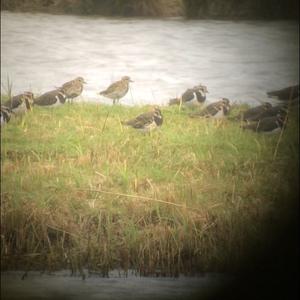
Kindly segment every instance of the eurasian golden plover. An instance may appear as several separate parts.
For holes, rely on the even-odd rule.
[[[75,79],[65,83],[59,88],[66,97],[72,101],[73,98],[77,97],[82,94],[83,89],[83,85],[86,84],[86,83],[83,77],[77,77]]]
[[[118,103],[120,98],[124,97],[127,93],[129,89],[129,83],[132,82],[133,82],[130,78],[129,76],[123,76],[122,79],[111,84],[107,89],[100,92],[99,94],[104,96],[113,100],[113,104]]]

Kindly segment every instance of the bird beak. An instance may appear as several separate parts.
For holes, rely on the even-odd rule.
[[[82,82],[85,84],[87,84],[87,82],[85,81]]]
[[[135,82],[133,80],[129,79],[130,82]]]

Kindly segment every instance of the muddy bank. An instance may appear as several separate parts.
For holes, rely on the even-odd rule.
[[[214,19],[298,19],[299,15],[299,4],[297,0],[288,0],[290,1],[280,0],[275,1],[267,0],[258,1],[248,0],[230,0],[226,1],[220,0],[147,0],[130,0],[126,1],[118,0],[104,0],[100,1],[92,0],[23,0],[4,0],[1,3],[1,10],[35,12],[43,12],[59,14],[99,15],[104,16],[122,16],[129,17],[133,16],[148,17],[181,17],[205,19],[205,18]]]

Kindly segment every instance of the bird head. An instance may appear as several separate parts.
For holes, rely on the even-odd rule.
[[[33,104],[34,100],[34,95],[33,93],[29,91],[25,91],[23,94],[26,99],[28,99],[28,102],[31,104]]]
[[[86,83],[83,77],[78,77],[74,80],[82,84],[86,84],[87,82]]]
[[[196,91],[198,90],[203,92],[204,93],[209,93],[206,86],[201,84],[200,84],[196,86],[194,86],[193,90],[197,90]]]
[[[285,126],[287,122],[288,118],[287,114],[280,112],[276,115],[276,117],[277,121],[280,126],[281,127],[285,127]]]
[[[131,80],[132,79],[128,76],[124,76],[120,79],[123,81],[128,82],[133,82],[135,81]]]
[[[224,105],[230,105],[230,100],[227,98],[222,98],[221,100]]]
[[[153,108],[153,109],[155,112],[159,112],[161,115],[161,111],[159,107],[160,106],[155,105]]]
[[[230,103],[229,99],[225,98],[223,98],[222,97],[221,102],[220,108],[223,109],[225,115],[226,114],[229,112],[230,108]]]
[[[32,96],[33,95],[28,95],[27,93],[23,93],[21,97],[21,100],[23,104],[24,102],[27,110],[32,110],[32,105],[33,107],[34,100]]]
[[[263,108],[267,110],[271,108],[272,108],[272,104],[268,102],[266,102],[262,105],[265,107]]]
[[[161,126],[163,122],[163,117],[161,113],[161,111],[159,107],[160,106],[154,106],[153,109],[154,114],[153,115],[155,121],[158,126]]]

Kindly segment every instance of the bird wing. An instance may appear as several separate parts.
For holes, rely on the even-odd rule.
[[[201,111],[199,112],[199,116],[206,117],[214,116],[219,110],[220,103],[218,101],[217,103],[213,103],[207,106]]]
[[[268,110],[270,110],[271,109],[265,106],[267,105],[264,104],[244,110],[242,110],[236,118],[237,118],[248,121],[255,121],[259,120],[262,113]]]
[[[129,125],[135,128],[141,128],[147,125],[148,124],[152,123],[154,121],[154,117],[153,112],[147,112],[137,116],[137,117],[126,122],[124,123],[127,125]]]
[[[100,92],[100,94],[108,94],[114,92],[117,87],[119,86],[121,81],[117,81],[117,82],[112,83],[107,89]]]
[[[272,107],[261,112],[257,114],[252,117],[248,118],[248,120],[258,121],[264,118],[268,117],[272,117],[277,115],[278,113],[286,111],[285,110],[285,109],[279,106],[275,107]]]
[[[248,129],[256,131],[258,127],[259,123],[260,122],[252,122],[248,124],[246,124],[241,126],[242,129]]]
[[[64,89],[66,88],[70,88],[74,83],[74,80],[72,80],[70,81],[65,83],[60,87]]]
[[[12,109],[17,108],[21,103],[22,105],[22,95],[17,95],[6,101],[3,105]]]
[[[182,100],[183,102],[187,102],[193,100],[194,96],[194,94],[193,90],[189,89],[187,89],[182,95]]]
[[[51,105],[56,103],[57,101],[56,96],[57,96],[59,91],[55,90],[56,91],[52,91],[45,93],[37,98],[35,99],[34,104],[41,105]]]
[[[274,130],[277,126],[278,128],[277,116],[272,116],[274,117],[268,117],[261,120],[258,124],[257,131],[269,131]]]
[[[250,124],[244,125],[241,127],[244,129],[250,129],[258,132],[263,131],[270,131],[276,128],[277,127],[276,120],[277,122],[277,118],[275,117],[268,117],[261,120],[254,122],[248,123]]]
[[[294,85],[296,86],[292,86],[279,90],[267,92],[267,95],[270,97],[278,97],[278,99],[283,100],[288,100],[291,96],[291,100],[292,99],[299,95],[299,85]]]
[[[81,84],[76,83],[72,85],[66,86],[68,87],[64,87],[66,88],[62,87],[62,91],[70,98],[73,98],[78,96],[82,93],[83,89],[83,85]]]

